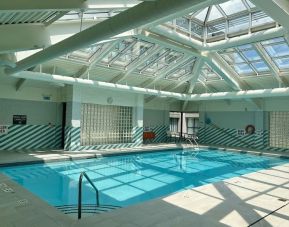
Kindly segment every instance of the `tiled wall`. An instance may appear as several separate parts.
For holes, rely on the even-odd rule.
[[[14,150],[25,149],[29,150],[44,149],[56,149],[61,147],[61,126],[36,125],[10,125],[8,134],[4,135],[0,135],[0,150]]]
[[[168,130],[169,132],[169,126],[165,125],[157,125],[159,126],[154,126],[148,127],[152,133],[153,131],[155,135],[155,138],[151,140],[144,141],[144,143],[164,143],[168,141],[167,132]],[[147,128],[146,126],[145,128]]]
[[[269,131],[262,131],[258,133],[255,133],[251,135],[237,135],[237,130],[228,128],[222,128],[211,126],[207,126],[205,127],[200,127],[198,135],[200,144],[231,147],[250,149],[269,151],[289,152],[288,149],[281,148],[277,148],[269,147]]]

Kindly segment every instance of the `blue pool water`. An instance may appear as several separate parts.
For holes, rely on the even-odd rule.
[[[216,150],[201,150],[199,154],[195,157],[189,153],[180,151],[170,151],[132,155],[128,155],[73,161],[69,161],[46,164],[36,164],[30,165],[0,168],[0,171],[51,205],[55,206],[60,205],[77,204],[78,182],[79,176],[81,172],[85,171],[100,191],[100,203],[121,206],[125,206],[164,196],[185,189],[219,181],[252,172],[278,165],[288,163],[289,160],[262,156],[256,156]],[[83,203],[91,204],[95,203],[95,195],[91,186],[84,179],[83,198]]]

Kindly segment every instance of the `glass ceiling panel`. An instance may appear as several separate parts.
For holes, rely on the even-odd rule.
[[[268,72],[270,70],[268,66],[267,66],[265,62],[261,61],[257,62],[253,62],[252,64],[256,71],[260,73],[264,72]]]
[[[220,6],[225,13],[225,14],[229,16],[230,15],[235,14],[240,12],[245,11],[247,10],[246,6],[243,4],[242,0],[230,0],[232,1],[225,2],[221,4],[220,5]]]
[[[254,47],[250,44],[245,44],[247,45],[238,46],[238,49],[241,50],[246,50]]]
[[[229,20],[229,33],[239,32],[240,31],[248,30],[250,21],[250,19],[248,15],[244,15],[246,16],[239,17],[232,19]]]
[[[284,58],[274,59],[274,61],[280,70],[282,70],[289,69],[289,57]]]
[[[234,65],[234,67],[237,73],[241,75],[248,74],[252,74],[254,73],[253,69],[248,65],[250,64],[243,63],[242,64],[238,64]]]
[[[255,27],[267,24],[274,23],[274,20],[265,13],[260,11],[258,12],[253,12],[252,15],[252,27]]]
[[[138,58],[147,52],[153,45],[154,44],[144,41],[140,41],[140,40],[130,47],[125,51],[119,55],[119,57],[110,65],[115,66],[119,66],[126,67],[133,62]]]
[[[274,43],[285,42],[285,39],[283,37],[280,37],[276,38],[268,40],[261,42],[262,45],[266,45]]]
[[[167,74],[165,78],[167,79],[178,80],[186,76],[190,75],[193,71],[194,64],[196,59],[195,56],[184,63],[180,65],[176,68],[172,70],[168,73]]]
[[[220,53],[219,53],[224,60],[241,76],[249,75],[254,76],[256,76],[263,73],[268,72],[270,71],[269,67],[264,61],[258,52],[254,49],[253,45],[249,44],[245,45],[243,45],[235,48],[234,50],[230,49],[230,53],[229,51],[224,51]]]
[[[117,43],[112,51],[101,60],[101,63],[109,65],[108,64],[118,56],[127,48],[131,45],[132,45],[132,43],[136,42],[136,39],[134,38],[130,38]]]
[[[246,61],[236,52],[229,52],[227,53],[221,54],[221,55],[224,59],[225,60],[231,65],[237,63],[242,63]]]
[[[214,4],[211,8],[210,15],[209,13],[208,21],[210,21],[218,19],[223,18],[223,15],[222,14]]]
[[[212,5],[201,10],[189,14],[174,20],[174,22],[170,24],[170,27],[175,26],[185,32],[191,37],[204,42],[215,42],[238,36],[261,31],[265,29],[270,29],[276,27],[276,22],[265,13],[258,9],[248,0],[229,0],[224,3]],[[177,28],[176,32],[180,32]]]
[[[174,64],[178,62],[183,56],[183,53],[178,52],[168,49],[164,49],[157,53],[151,57],[148,61],[145,62],[141,65],[135,70],[137,73],[144,74],[152,76],[156,76],[160,71],[166,69],[170,64]]]
[[[73,52],[68,55],[68,58],[71,59],[87,62],[89,62],[90,59],[95,53],[96,55],[98,51],[100,53],[103,47],[103,45],[96,45],[98,46],[93,46],[86,48],[78,50]]]
[[[214,71],[213,69],[206,64],[205,64],[202,69],[201,72],[201,76],[198,78],[203,82],[217,80],[223,79]]]
[[[190,21],[188,18],[182,17],[181,18],[177,18],[176,21],[176,25],[180,28],[185,30],[186,31],[190,30],[189,29],[189,25]]]
[[[258,51],[252,50],[247,50],[242,52],[244,56],[249,61],[253,61],[260,60],[261,58],[257,52]]]
[[[252,1],[246,0],[245,0],[248,5],[251,9],[257,7],[252,3],[250,2]]]
[[[197,14],[196,13],[195,18],[203,22],[205,19],[208,11],[208,7],[204,9]]]
[[[265,48],[268,53],[271,57],[278,57],[285,56],[289,55],[289,48],[287,43],[279,43],[281,44],[277,44],[265,46]]]

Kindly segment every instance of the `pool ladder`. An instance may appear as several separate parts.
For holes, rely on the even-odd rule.
[[[190,137],[185,137],[185,141],[189,143],[191,145],[192,145],[194,150],[195,150],[197,151],[193,153],[192,151],[191,155],[194,157],[196,157],[199,153],[200,149],[199,145],[196,140],[196,137],[192,136]]]
[[[186,137],[185,140],[190,143],[191,146],[192,144],[195,149],[196,147],[198,151],[200,149],[199,145],[196,140],[194,136],[190,137]]]
[[[99,207],[99,191],[85,172],[82,172],[80,175],[79,179],[78,188],[78,219],[81,219],[82,211],[82,182],[84,176],[90,184],[92,186],[96,193],[96,207]]]

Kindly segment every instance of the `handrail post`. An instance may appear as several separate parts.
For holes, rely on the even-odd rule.
[[[82,182],[83,176],[84,176],[94,189],[96,193],[96,205],[99,206],[99,192],[98,190],[91,180],[85,172],[82,172],[80,175],[79,179],[78,190],[78,219],[81,219],[82,207]]]
[[[78,193],[78,219],[81,219],[82,203],[82,182],[83,174],[81,173],[79,178]]]

